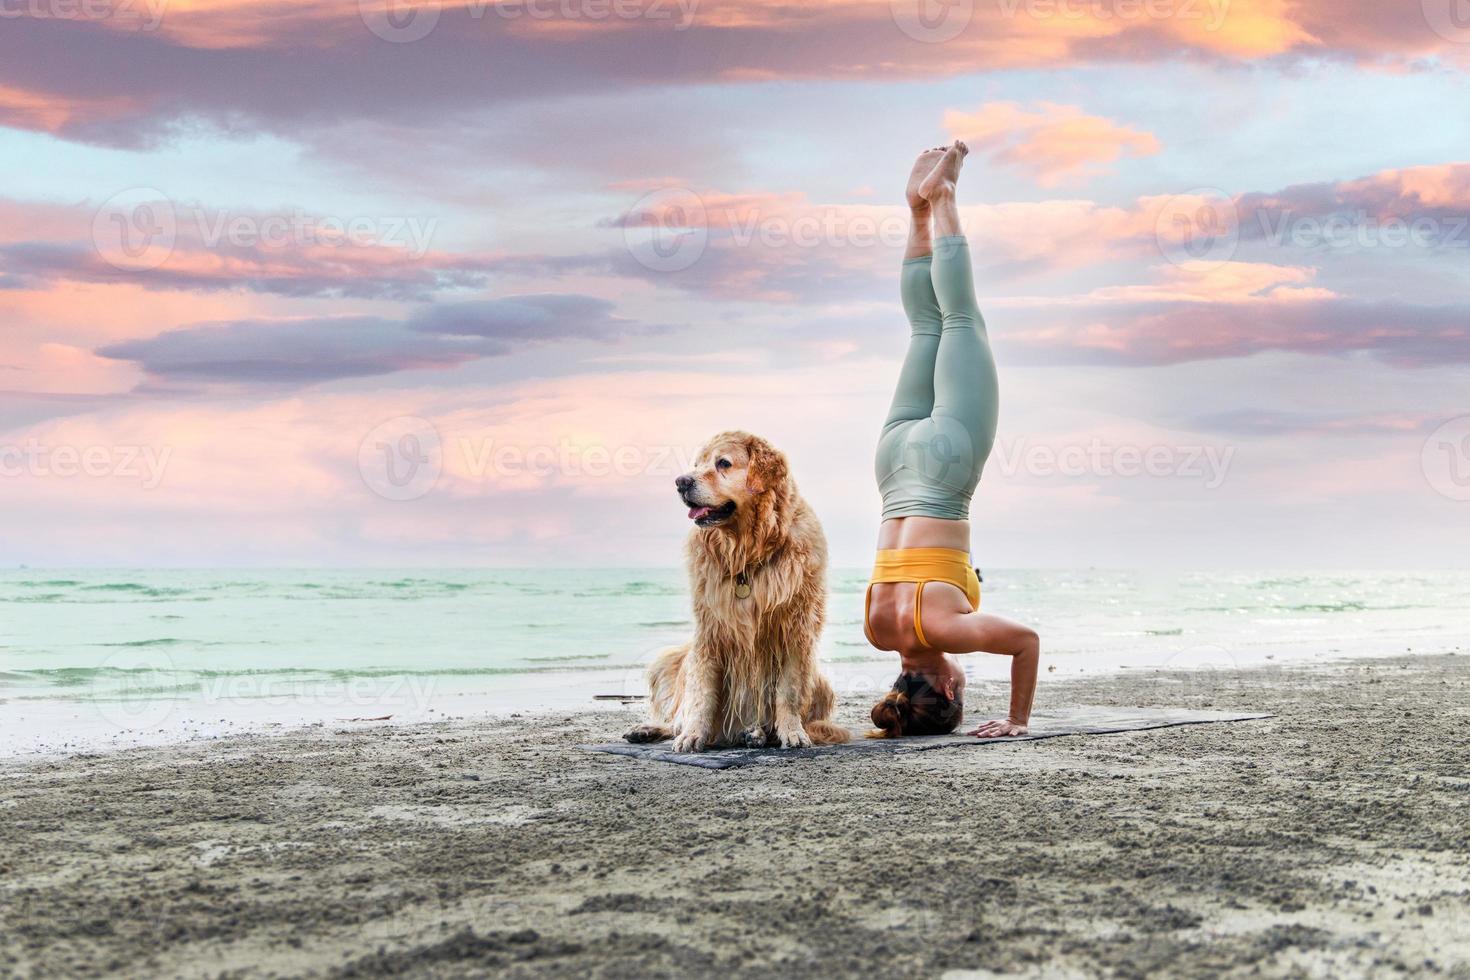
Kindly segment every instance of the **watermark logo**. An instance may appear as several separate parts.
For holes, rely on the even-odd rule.
[[[442,13],[441,0],[358,0],[359,15],[369,31],[379,38],[390,43],[413,43],[424,39],[436,28]]]
[[[1155,226],[1156,245],[1165,259],[1175,265],[1192,264],[1222,265],[1233,257],[1239,242],[1239,216],[1233,198],[1217,188],[1199,188],[1169,198],[1159,212]]]
[[[625,247],[639,264],[654,272],[677,272],[689,268],[702,256],[708,242],[708,213],[702,198],[694,192],[685,188],[664,188],[643,196],[629,210],[622,221]]]
[[[633,445],[578,444],[566,439],[555,445],[547,443],[531,445],[498,442],[494,440],[460,436],[454,444],[465,472],[477,479],[492,477],[545,479],[558,477],[625,478],[662,475],[673,476],[690,471],[694,454],[686,447],[671,445]]]
[[[972,489],[976,458],[974,443],[967,428],[954,417],[938,415],[917,422],[906,430],[895,430],[904,434],[901,455],[904,464],[923,476],[926,482],[963,492]]]
[[[268,250],[281,251],[311,249],[384,248],[402,251],[410,260],[419,261],[429,252],[438,224],[437,219],[406,215],[312,215],[300,209],[270,214],[246,213],[179,206],[156,188],[132,188],[113,196],[94,214],[92,239],[99,257],[121,271],[149,271],[163,266],[182,245],[213,250]]]
[[[1203,22],[1203,30],[1214,33],[1224,25],[1232,0],[998,0],[999,11],[1008,18],[1024,17],[1041,22],[1061,21],[1089,25],[1159,21]]]
[[[143,32],[154,32],[161,26],[167,6],[167,0],[0,0],[0,20],[24,19],[106,22],[135,25]]]
[[[1200,644],[1172,651],[1157,665],[1162,669],[1220,671],[1236,672],[1242,668],[1231,650],[1217,644]]]
[[[436,685],[435,678],[409,674],[300,678],[289,676],[271,676],[253,672],[247,674],[221,675],[199,681],[198,693],[205,704],[214,705],[245,701],[273,705],[305,705],[338,709],[353,716],[337,719],[344,721],[383,721],[399,713],[420,714],[431,704]]]
[[[197,238],[207,248],[213,250],[223,247],[278,250],[308,248],[382,247],[400,249],[416,262],[429,252],[438,220],[406,216],[356,216],[312,215],[298,209],[288,213],[264,215],[238,214],[222,211],[212,213],[196,208],[181,212],[181,223],[192,228]]]
[[[1019,475],[1042,479],[1065,478],[1131,479],[1140,477],[1196,481],[1206,490],[1218,489],[1226,480],[1237,447],[1230,445],[1114,444],[1095,437],[1086,443],[1058,445],[1034,443],[1024,438],[998,441],[986,467],[1009,479]]]
[[[1459,501],[1470,501],[1470,414],[1448,420],[1441,425],[1426,439],[1421,452],[1421,468],[1429,484],[1436,492],[1449,499]]]
[[[1426,22],[1431,29],[1442,38],[1456,44],[1470,44],[1470,0],[1421,0],[1422,11]]]
[[[102,661],[93,679],[91,693],[95,708],[104,720],[122,730],[135,731],[155,729],[165,723],[174,712],[178,699],[171,691],[178,675],[172,659],[163,651],[146,647],[119,650]]]
[[[1324,215],[1298,215],[1287,209],[1276,216],[1266,211],[1258,212],[1257,217],[1263,239],[1274,247],[1290,246],[1309,249],[1361,250],[1381,248],[1470,248],[1470,220],[1460,217],[1443,219],[1427,215],[1405,217],[1396,215],[1380,216],[1359,209]]]
[[[172,446],[122,445],[49,445],[32,438],[22,444],[0,444],[0,478],[15,479],[26,477],[38,479],[108,478],[138,482],[143,489],[152,491],[162,483],[172,455]]]
[[[439,432],[430,421],[416,416],[403,416],[385,421],[370,431],[361,442],[358,455],[358,468],[365,485],[378,496],[391,501],[408,501],[423,497],[435,487],[443,469],[443,449]]]
[[[974,17],[974,0],[890,0],[890,13],[895,24],[902,33],[914,40],[929,44],[943,43],[954,39],[964,32]]]
[[[493,4],[484,0],[471,0],[467,8],[473,18],[480,19],[488,5],[498,17],[508,20],[530,19],[536,21],[601,22],[614,19],[623,20],[673,21],[673,30],[680,32],[691,27],[700,0],[494,0]]]
[[[473,21],[482,21],[488,16],[507,22],[528,22],[598,23],[614,20],[628,21],[639,20],[672,22],[674,31],[685,31],[692,25],[700,0],[470,0],[456,9]],[[413,43],[424,39],[436,29],[442,14],[441,0],[358,0],[359,17],[374,35],[391,43]]]
[[[166,195],[154,188],[141,187],[125,190],[109,198],[94,215],[92,229],[94,247],[103,260],[119,270],[132,272],[153,270],[163,265],[172,254],[177,241],[178,225],[175,208]]]

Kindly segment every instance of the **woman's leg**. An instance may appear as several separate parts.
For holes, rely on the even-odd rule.
[[[931,270],[934,290],[942,315],[941,337],[935,363],[933,415],[937,422],[943,420],[951,442],[968,442],[972,469],[968,485],[972,491],[994,444],[998,416],[998,379],[985,325],[976,300],[970,252],[962,231],[954,194],[959,170],[967,149],[957,141],[920,187],[921,194],[930,202],[936,235]],[[936,649],[957,653],[984,652],[1012,656],[1010,709],[1006,719],[983,723],[971,733],[986,738],[1024,733],[1029,720],[1038,672],[1041,643],[1033,630],[1018,623],[971,609],[967,598],[957,588],[936,586],[925,591],[925,635]]]
[[[962,458],[972,469],[966,482],[972,492],[994,444],[998,417],[998,379],[986,329],[976,299],[970,250],[962,231],[954,193],[960,165],[967,151],[963,143],[955,143],[921,186],[921,192],[931,205],[936,233],[931,269],[932,288],[941,312],[941,335],[935,361],[933,417],[947,421],[943,429],[952,441],[969,443],[949,446],[952,458]]]
[[[933,287],[931,271],[932,255],[931,207],[916,191],[943,155],[943,150],[932,150],[920,155],[910,176],[907,195],[911,210],[911,224],[900,281],[901,302],[911,327],[910,341],[883,431],[887,433],[897,424],[929,417],[934,407],[934,372],[942,330],[942,313]]]

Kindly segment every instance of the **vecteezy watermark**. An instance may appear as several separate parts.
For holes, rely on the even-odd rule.
[[[422,711],[431,701],[435,686],[435,678],[408,674],[394,674],[304,678],[252,673],[209,677],[199,682],[198,693],[205,704],[239,701],[277,705],[306,705],[360,709],[374,715],[404,711]]]
[[[1456,44],[1470,44],[1470,0],[1421,0],[1421,8],[1426,22],[1431,29],[1442,38]]]
[[[131,188],[114,195],[102,204],[93,217],[92,232],[93,243],[100,257],[115,268],[125,271],[145,271],[155,269],[164,264],[172,254],[178,238],[177,215],[173,204],[164,193],[154,188]]]
[[[382,422],[364,437],[359,447],[358,466],[364,483],[376,495],[399,502],[421,498],[434,489],[446,468],[464,480],[550,481],[560,479],[623,479],[664,476],[670,479],[691,469],[697,449],[680,445],[586,443],[564,439],[557,443],[521,443],[463,434],[445,441],[431,421],[409,415]]]
[[[0,20],[22,19],[109,22],[117,24],[138,24],[141,31],[154,31],[161,25],[167,5],[167,0],[0,0]]]
[[[1050,445],[1033,443],[1023,438],[997,441],[987,464],[987,470],[994,470],[1008,478],[1020,475],[1042,478],[1149,478],[1196,480],[1206,489],[1213,490],[1224,484],[1237,447],[1208,445],[1114,444],[1095,438],[1084,444]]]
[[[365,485],[374,493],[387,500],[406,501],[421,498],[435,488],[443,469],[443,448],[439,432],[430,421],[416,416],[401,416],[386,421],[373,428],[360,442],[358,454],[358,469]]]
[[[622,225],[625,247],[639,264],[654,272],[677,272],[689,268],[702,256],[708,242],[708,212],[701,197],[687,188],[671,187],[654,191],[639,198],[623,217]]]
[[[206,249],[254,249],[277,250],[317,248],[378,247],[397,249],[416,262],[427,254],[438,225],[437,219],[403,215],[311,215],[299,209],[287,213],[257,214],[179,206],[155,188],[132,188],[110,197],[93,216],[93,241],[100,258],[122,271],[149,271],[166,263],[183,238]]]
[[[173,714],[180,700],[176,665],[165,651],[150,645],[125,648],[105,658],[93,675],[90,696],[96,710],[104,720],[122,730],[137,731],[158,728]]]
[[[639,264],[656,272],[677,272],[688,268],[700,259],[709,245],[712,230],[719,231],[719,242],[734,248],[865,249],[879,247],[898,249],[908,240],[912,220],[908,213],[893,209],[877,212],[867,209],[842,206],[804,207],[799,210],[767,207],[742,200],[728,206],[715,206],[688,188],[669,187],[646,194],[616,221],[623,231],[625,247]],[[961,231],[970,231],[968,219]]]
[[[1203,30],[1216,32],[1223,26],[1229,11],[1231,0],[996,0],[1000,13],[1009,18],[1023,17],[1044,22],[1059,21],[1093,24],[1129,24],[1147,21],[1203,21]]]
[[[162,482],[172,454],[172,446],[108,445],[50,445],[33,438],[17,444],[0,444],[0,478],[106,478],[137,481],[144,490],[154,490]]]
[[[665,475],[671,477],[690,471],[694,454],[685,447],[668,445],[658,446],[626,444],[615,446],[575,443],[565,439],[555,445],[502,443],[495,440],[460,437],[454,442],[463,462],[463,470],[474,478],[496,477],[507,478],[545,478],[557,476],[603,478]]]
[[[899,247],[907,241],[911,222],[907,215],[877,215],[849,212],[843,209],[819,208],[799,215],[764,215],[758,211],[740,212],[735,209],[714,212],[722,217],[732,244],[742,248],[757,243],[766,247],[828,248],[866,248],[878,246]]]
[[[358,0],[359,15],[367,29],[380,39],[393,43],[410,43],[420,41],[434,31],[442,14],[441,0]]]
[[[426,255],[437,227],[437,219],[423,219],[412,216],[350,216],[312,215],[298,209],[288,214],[258,215],[217,211],[212,213],[196,208],[182,212],[181,218],[195,229],[205,247],[215,249],[222,245],[243,248],[263,247],[269,249],[312,247],[338,248],[352,246],[365,247],[374,246],[399,248],[416,260]]]
[[[374,718],[351,718],[342,720],[375,720],[383,715],[407,711],[420,712],[430,704],[437,679],[413,674],[316,675],[303,677],[256,671],[234,674],[213,671],[203,674],[181,669],[158,640],[120,649],[103,660],[93,675],[88,697],[102,718],[119,729],[134,731],[158,729],[184,705],[210,706],[243,700],[261,704],[298,705],[350,709],[355,716],[370,715]]]
[[[1450,419],[1442,424],[1425,440],[1421,452],[1421,469],[1430,486],[1441,495],[1454,501],[1470,501],[1470,414]]]
[[[455,6],[473,20],[482,20],[488,16],[508,22],[559,22],[596,24],[613,20],[630,21],[639,20],[672,22],[674,31],[682,31],[691,26],[700,0],[470,0]],[[428,37],[436,28],[443,14],[441,0],[358,0],[359,16],[372,34],[391,43],[412,43]]]
[[[675,31],[687,30],[692,24],[701,0],[496,0],[492,4],[486,0],[471,0],[467,7],[472,17],[482,17],[487,6],[493,8],[495,16],[508,20],[587,22],[597,23],[612,20],[632,21],[639,20],[672,22]]]
[[[1141,666],[1150,667],[1157,671],[1175,672],[1172,689],[1182,696],[1189,696],[1198,699],[1195,704],[1213,705],[1218,696],[1237,696],[1258,685],[1265,686],[1274,683],[1270,675],[1262,672],[1266,665],[1257,663],[1254,670],[1246,668],[1232,650],[1218,644],[1203,643],[1171,650],[1159,660]]]
[[[1423,216],[1372,215],[1365,209],[1321,215],[1299,215],[1288,209],[1275,213],[1263,209],[1256,212],[1263,240],[1276,247],[1287,245],[1303,248],[1362,249],[1416,247],[1423,248],[1470,248],[1470,219]]]
[[[1158,214],[1155,224],[1155,239],[1160,252],[1166,260],[1174,264],[1190,263],[1217,266],[1228,262],[1234,255],[1239,242],[1239,215],[1233,198],[1217,188],[1198,188],[1166,199]]]
[[[890,0],[890,13],[895,24],[902,33],[921,43],[942,43],[952,40],[965,31],[974,16],[974,0]]]

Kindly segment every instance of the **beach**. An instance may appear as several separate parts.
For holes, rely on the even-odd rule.
[[[1044,673],[1038,708],[1092,703],[1272,711],[1267,720],[874,757],[832,756],[719,772],[584,752],[578,744],[614,739],[641,716],[639,706],[407,725],[345,724],[94,754],[0,764],[0,866],[6,927],[0,933],[0,973],[22,976],[799,976],[1470,976],[1470,656],[1437,655],[1221,670],[1146,669],[1062,680]],[[999,689],[980,685],[970,696],[970,719],[1000,705]],[[859,726],[869,701],[844,697],[838,720]]]

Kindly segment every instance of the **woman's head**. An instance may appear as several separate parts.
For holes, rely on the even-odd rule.
[[[913,735],[947,734],[959,726],[963,715],[963,675],[956,669],[951,675],[937,676],[907,672],[901,673],[890,691],[872,707],[871,719],[877,730],[868,733],[868,738],[890,738]]]

